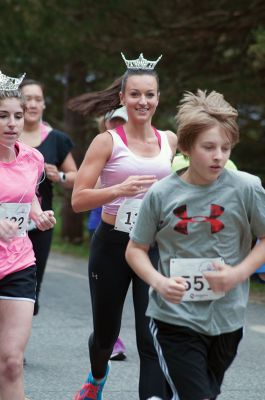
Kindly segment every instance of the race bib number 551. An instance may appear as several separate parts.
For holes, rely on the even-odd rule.
[[[223,263],[223,260],[220,258],[188,259],[179,259],[175,258],[170,260],[170,277],[182,276],[186,281],[188,286],[184,295],[181,301],[200,301],[215,300],[220,298],[224,296],[224,292],[214,293],[209,286],[208,282],[203,276],[203,272],[208,271],[214,270],[213,262],[217,261]]]

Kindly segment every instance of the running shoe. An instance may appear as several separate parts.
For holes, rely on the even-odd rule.
[[[149,400],[164,400],[162,398],[155,396],[151,396],[153,397],[146,399]]]
[[[124,345],[119,336],[114,346],[112,353],[110,357],[110,360],[122,361],[123,360],[126,358],[126,354],[125,352],[126,350]]]
[[[164,400],[162,398],[154,396],[151,396],[153,397],[146,399],[149,400]]]
[[[86,382],[74,397],[74,400],[103,400],[102,392],[107,379],[110,367],[110,362],[107,367],[106,373],[104,378],[99,382],[96,381],[93,377],[91,371],[89,374],[88,378]]]

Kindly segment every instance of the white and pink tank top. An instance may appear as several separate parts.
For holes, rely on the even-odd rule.
[[[160,152],[158,155],[151,157],[146,157],[135,154],[128,147],[126,137],[123,127],[121,125],[113,130],[107,131],[111,134],[113,141],[113,150],[110,158],[102,171],[100,178],[102,187],[109,187],[121,183],[130,176],[135,175],[155,175],[158,181],[171,173],[171,166],[173,154],[170,146],[168,140],[166,133],[162,131],[158,131],[154,128],[153,128],[158,140],[160,148]],[[118,209],[127,197],[120,197],[103,206],[103,211],[112,215],[117,215]],[[144,197],[144,192],[138,195],[130,198],[140,199]]]

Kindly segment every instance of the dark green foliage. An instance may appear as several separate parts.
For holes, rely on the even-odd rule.
[[[208,89],[222,92],[227,100],[242,111],[241,142],[235,150],[234,158],[240,168],[265,176],[264,157],[265,93],[265,3],[261,0],[222,0],[218,1],[208,0],[165,0],[101,0],[97,1],[85,0],[23,0],[1,0],[0,35],[0,68],[5,73],[17,75],[25,71],[28,78],[37,78],[45,83],[47,95],[47,107],[45,119],[57,127],[68,131],[78,145],[77,158],[79,163],[90,140],[98,132],[93,121],[80,121],[77,116],[69,115],[66,105],[67,99],[84,92],[104,88],[126,70],[120,55],[121,50],[129,58],[136,58],[142,51],[147,58],[154,59],[162,53],[163,57],[157,68],[160,78],[161,95],[159,108],[155,117],[154,123],[163,129],[176,129],[174,119],[177,103],[184,90]],[[252,119],[256,109],[259,118]]]

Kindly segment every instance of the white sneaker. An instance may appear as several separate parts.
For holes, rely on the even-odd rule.
[[[163,400],[163,399],[156,396],[151,396],[153,397],[146,399],[149,400]]]

